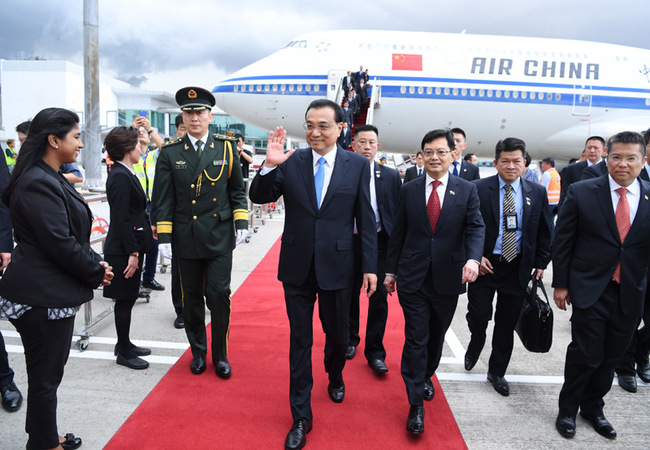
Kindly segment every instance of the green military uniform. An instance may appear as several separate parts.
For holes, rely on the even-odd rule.
[[[179,258],[179,267],[183,297],[183,314],[186,332],[194,355],[205,357],[207,350],[203,297],[212,315],[212,356],[214,362],[226,359],[229,322],[230,318],[230,287],[232,263],[232,252],[235,246],[235,229],[248,229],[248,212],[245,188],[240,166],[233,151],[234,141],[223,136],[209,135],[200,158],[188,136],[165,144],[160,153],[156,166],[153,202],[156,210],[157,231],[160,244],[173,242],[174,251]]]

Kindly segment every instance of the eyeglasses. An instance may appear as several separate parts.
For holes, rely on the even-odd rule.
[[[336,126],[338,124],[333,124],[323,123],[316,125],[309,123],[305,123],[304,122],[303,127],[306,131],[312,132],[316,129],[320,132],[325,132],[329,130],[331,128]]]
[[[437,150],[435,151],[429,150],[423,152],[424,156],[428,158],[432,157],[434,154],[441,158],[446,156],[448,154],[452,152],[448,150]]]
[[[619,155],[616,154],[608,156],[609,161],[613,162],[614,163],[621,163],[624,159],[627,164],[633,164],[640,160],[640,157],[635,155],[624,157],[623,157]]]

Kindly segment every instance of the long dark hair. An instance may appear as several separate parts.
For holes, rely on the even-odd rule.
[[[49,135],[55,135],[62,140],[79,122],[79,118],[77,114],[69,110],[60,108],[47,108],[40,111],[33,119],[26,140],[22,145],[14,168],[9,182],[2,194],[1,200],[5,205],[9,206],[13,189],[24,172],[36,164],[43,156],[47,148]]]

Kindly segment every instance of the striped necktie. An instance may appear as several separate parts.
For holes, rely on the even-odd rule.
[[[508,230],[506,215],[506,213],[516,213],[514,197],[512,193],[512,186],[508,184],[504,185],[505,191],[503,203],[503,221],[502,225],[503,229],[502,242],[502,256],[508,263],[515,259],[517,254],[516,247],[516,230]]]

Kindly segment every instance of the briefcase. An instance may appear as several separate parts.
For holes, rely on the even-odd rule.
[[[544,353],[549,351],[552,345],[553,323],[553,314],[542,280],[532,279],[532,285],[527,287],[522,309],[515,329],[526,349],[532,352],[539,353]],[[543,300],[537,293],[539,287],[544,297]]]

